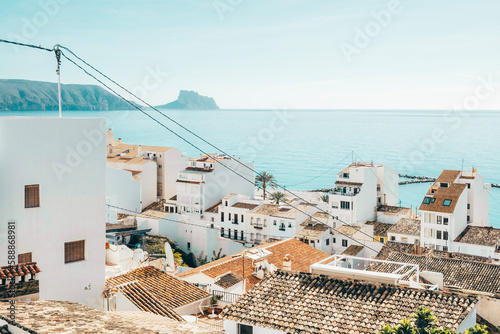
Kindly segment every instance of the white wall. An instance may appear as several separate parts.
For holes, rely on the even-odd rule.
[[[152,162],[148,162],[143,164],[143,171],[137,177],[140,178],[141,190],[141,210],[153,203],[157,201],[157,165]]]
[[[111,198],[112,205],[129,210],[140,212],[141,208],[141,186],[140,181],[133,179],[131,172],[112,167],[106,167],[106,197]],[[116,211],[121,212],[121,209]]]
[[[106,124],[104,119],[81,118],[23,117],[0,118],[0,212],[0,265],[7,265],[7,223],[14,220],[17,224],[16,233],[17,253],[32,252],[33,261],[37,262],[42,271],[39,275],[40,287],[40,299],[61,300],[78,302],[94,308],[102,309],[105,272],[105,206],[106,146],[105,136]],[[64,264],[64,242],[85,240],[85,261]],[[25,185],[40,184],[40,208],[25,208],[24,201]]]

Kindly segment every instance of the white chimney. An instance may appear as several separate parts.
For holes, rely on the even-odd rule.
[[[286,270],[291,271],[291,256],[290,254],[286,254],[283,260],[283,270]]]
[[[140,144],[138,147],[138,155],[141,156],[142,154],[142,147]]]

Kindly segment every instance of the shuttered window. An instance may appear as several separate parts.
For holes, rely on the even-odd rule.
[[[18,264],[23,263],[27,263],[32,262],[32,253],[23,253],[18,255]]]
[[[65,263],[69,263],[74,262],[81,261],[85,259],[85,242],[86,241],[82,240],[81,241],[77,241],[65,243]]]
[[[25,208],[29,208],[40,207],[39,186],[40,185],[26,185],[25,188]]]

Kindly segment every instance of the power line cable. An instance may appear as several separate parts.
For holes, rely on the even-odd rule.
[[[50,49],[45,47],[40,46],[42,45],[36,46],[37,45],[23,43],[12,41],[1,39],[0,38],[0,42],[21,46],[37,49],[51,52],[54,51],[54,48]]]

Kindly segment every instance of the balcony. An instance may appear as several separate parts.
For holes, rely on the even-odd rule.
[[[285,227],[281,227],[280,226],[279,231],[286,231]]]
[[[259,230],[263,229],[263,225],[261,224],[257,225],[252,226],[256,229],[261,229]]]
[[[348,192],[344,192],[343,190],[339,189],[335,189],[331,191],[330,190],[330,194],[334,195],[349,196],[356,196],[359,192],[360,191]]]

